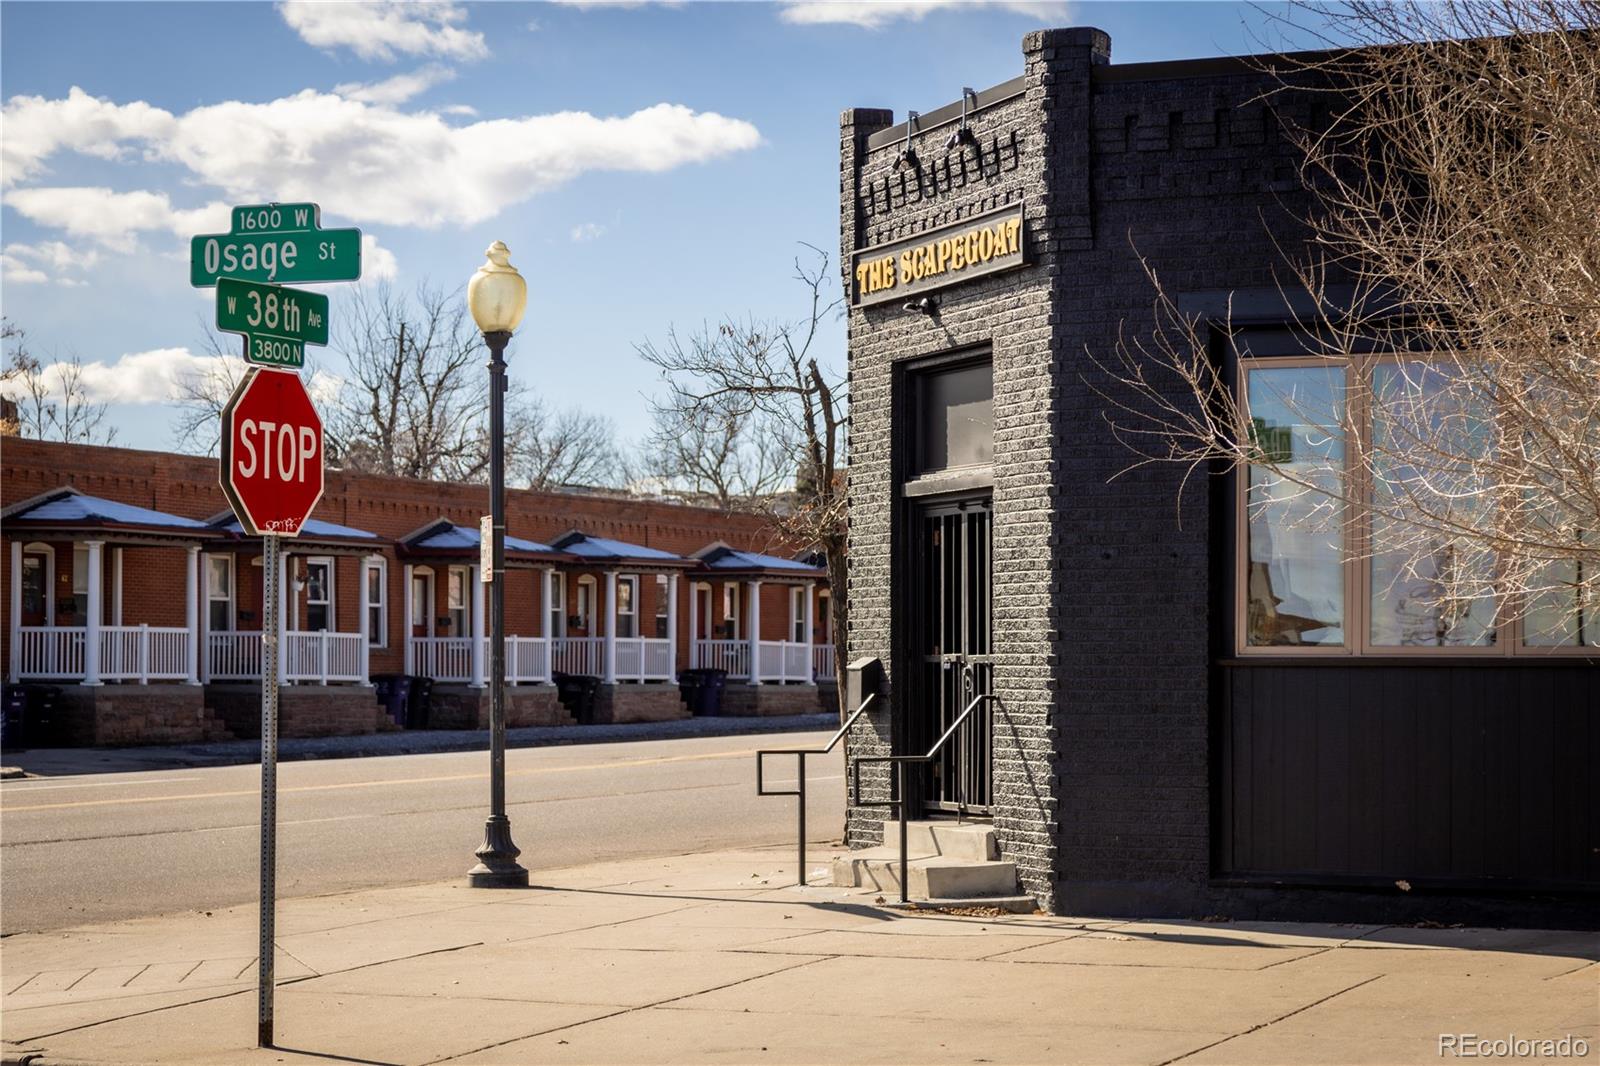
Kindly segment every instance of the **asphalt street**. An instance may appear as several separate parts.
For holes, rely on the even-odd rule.
[[[259,766],[231,766],[16,780],[0,783],[0,933],[17,933],[186,911],[200,912],[252,901],[258,892]],[[510,750],[507,754],[509,812],[524,864],[534,872],[603,861],[791,842],[795,839],[794,800],[755,796],[754,750],[819,745],[829,734],[809,732]],[[485,751],[288,763],[279,766],[279,898],[463,876],[481,839],[488,789]],[[808,836],[820,842],[838,839],[843,817],[843,759],[839,753],[809,760]],[[793,787],[793,759],[772,759],[769,788]]]

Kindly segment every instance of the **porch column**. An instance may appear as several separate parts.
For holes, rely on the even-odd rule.
[[[760,593],[761,581],[751,579],[747,584],[747,595],[748,645],[750,665],[749,684],[754,685],[761,685],[761,674],[759,658],[760,644]]]
[[[287,634],[289,630],[289,620],[293,614],[296,600],[295,593],[289,582],[289,576],[291,572],[289,553],[280,549],[279,555],[278,596],[278,610],[275,618],[270,621],[275,630],[278,644],[277,664],[280,685],[285,683],[287,676],[288,650]],[[268,624],[264,617],[263,628]]]
[[[469,569],[468,577],[471,585],[470,594],[472,621],[472,631],[470,643],[471,679],[471,688],[485,688],[485,676],[483,656],[484,646],[483,636],[484,616],[483,592],[479,566],[473,564]]]
[[[20,639],[21,619],[22,541],[14,538],[11,544],[11,572],[9,605],[10,609],[9,678],[12,683],[19,681],[21,658]]]
[[[805,680],[808,685],[816,685],[814,661],[814,582],[806,582],[804,586],[804,603],[803,624],[805,639]]]
[[[616,596],[617,574],[613,569],[606,571],[605,607],[606,623],[603,651],[603,683],[610,685],[616,684]]]
[[[87,571],[88,599],[83,662],[84,666],[84,685],[97,686],[102,684],[100,677],[100,638],[103,613],[103,541],[86,541],[85,545],[88,551]]]
[[[403,567],[403,634],[404,638],[403,649],[403,672],[408,675],[415,673],[413,666],[413,621],[414,617],[413,596],[413,566],[406,563]]]
[[[200,633],[198,616],[199,568],[200,546],[194,545],[187,548],[186,589],[186,637],[188,649],[188,675],[186,683],[192,685],[200,685],[199,670]],[[116,561],[120,564],[121,552],[119,548]]]
[[[675,571],[669,573],[668,590],[668,649],[667,672],[669,681],[675,681],[677,676],[677,639],[678,585],[683,576]]]
[[[371,557],[361,557],[358,564],[359,606],[358,632],[360,636],[359,661],[359,684],[364,685],[369,684],[369,676],[370,622],[369,618],[370,596],[368,581],[368,573]]]
[[[556,636],[551,622],[553,608],[553,567],[546,567],[541,570],[541,592],[540,601],[542,616],[538,631],[545,639],[546,647],[544,676],[542,680],[548,683],[551,679],[555,650],[555,642]]]
[[[689,669],[695,669],[701,666],[697,648],[698,638],[698,622],[699,616],[697,587],[694,581],[690,579],[689,584],[688,654]]]

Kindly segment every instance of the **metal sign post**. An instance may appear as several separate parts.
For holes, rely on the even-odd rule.
[[[276,864],[276,789],[280,647],[278,621],[281,610],[280,565],[281,537],[269,532],[263,536],[263,589],[261,761],[260,916],[258,974],[258,1047],[272,1047],[274,1039],[275,884]]]

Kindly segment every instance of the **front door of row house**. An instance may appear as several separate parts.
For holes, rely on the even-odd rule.
[[[908,614],[903,631],[907,642],[910,688],[901,710],[905,726],[902,753],[924,754],[980,695],[992,692],[992,537],[993,373],[988,351],[932,358],[906,368],[904,410],[909,419],[902,486],[909,523],[902,569],[907,593],[899,600]],[[945,812],[989,814],[992,801],[993,703],[981,702],[931,763],[911,765],[917,772],[908,786],[913,804],[929,815]]]

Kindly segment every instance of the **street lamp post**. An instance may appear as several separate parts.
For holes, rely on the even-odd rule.
[[[467,291],[468,306],[490,352],[490,478],[491,563],[490,588],[491,808],[486,822],[484,842],[476,850],[477,864],[468,872],[471,887],[503,888],[528,886],[528,871],[516,861],[521,852],[513,842],[505,801],[505,727],[504,550],[505,526],[504,501],[504,397],[506,386],[504,351],[522,318],[526,303],[526,283],[509,261],[509,249],[498,240],[486,252],[487,260],[470,279]]]

